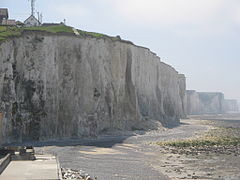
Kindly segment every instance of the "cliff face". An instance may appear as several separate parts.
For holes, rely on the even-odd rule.
[[[193,90],[188,90],[187,93],[187,114],[191,115],[208,114],[221,114],[225,112],[224,105],[224,94],[222,93],[201,92],[197,92]]]
[[[181,118],[186,118],[187,116],[187,101],[186,86],[186,80],[185,75],[181,74],[179,76],[179,86],[181,102],[182,109],[181,114]]]
[[[233,99],[226,99],[224,103],[224,107],[226,112],[239,112],[239,110],[238,101]]]
[[[84,38],[67,35],[61,35],[30,31],[24,33],[21,37],[10,40],[0,45],[0,126],[1,132],[0,137],[2,143],[11,142],[20,142],[26,140],[46,140],[60,138],[67,138],[87,136],[95,136],[100,132],[112,129],[125,129],[144,128],[147,121],[152,120],[158,120],[163,124],[178,123],[180,118],[185,116],[185,77],[179,74],[171,67],[161,62],[157,56],[147,49],[123,42],[109,39]]]

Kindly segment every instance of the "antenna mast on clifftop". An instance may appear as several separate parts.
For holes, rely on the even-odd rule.
[[[35,4],[36,0],[31,0],[31,11],[31,15],[34,16],[35,6]],[[29,0],[29,1],[30,1],[30,0]]]

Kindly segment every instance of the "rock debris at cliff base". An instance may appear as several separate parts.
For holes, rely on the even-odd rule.
[[[84,172],[85,171],[79,170],[75,170],[67,168],[61,168],[62,174],[63,179],[67,179],[70,180],[68,179],[81,180],[97,180],[97,177],[93,178],[90,178],[92,177]]]

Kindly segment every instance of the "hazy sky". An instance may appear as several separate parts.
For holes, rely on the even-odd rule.
[[[159,55],[163,61],[175,67],[176,70],[186,75],[188,89],[194,89],[198,91],[220,91],[225,93],[226,98],[231,98],[240,99],[240,0],[36,0],[36,10],[42,12],[44,22],[59,22],[66,18],[68,25],[81,29],[89,31],[99,32],[114,36],[119,35],[124,39],[130,40],[138,45],[149,47],[153,51]],[[30,4],[28,0],[0,0],[0,7],[8,7],[10,11],[10,17],[20,20],[24,20],[30,15]]]

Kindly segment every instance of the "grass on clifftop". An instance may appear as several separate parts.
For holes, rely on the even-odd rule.
[[[24,27],[23,29],[25,30],[44,31],[52,33],[62,33],[60,32],[72,33],[73,35],[73,31],[71,27],[63,25],[57,25],[55,26],[48,26],[32,27]]]
[[[40,31],[44,31],[52,33],[58,33],[62,32],[71,33],[73,34],[73,32],[72,28],[67,26],[61,25],[57,26],[53,26],[33,27],[24,27],[6,26],[0,26],[0,41],[6,40],[8,38],[13,37],[17,37],[21,35],[24,30]]]
[[[86,36],[98,38],[109,38],[113,40],[121,40],[121,38],[119,36],[115,37],[109,36],[104,34],[93,32],[89,32],[81,30],[78,30],[78,31],[81,37],[82,36]]]
[[[21,34],[21,32],[18,28],[14,27],[0,26],[0,41],[6,40],[8,37],[16,36],[20,36]]]
[[[52,33],[63,33],[63,32],[67,33],[74,34],[72,27],[67,26],[63,25],[57,25],[55,26],[49,26],[31,27],[25,27],[7,26],[0,26],[0,42],[12,37],[17,37],[21,35],[24,30],[39,31],[44,31]],[[112,40],[116,40],[121,39],[118,37],[111,37],[103,34],[91,32],[81,31],[83,30],[78,30],[80,36],[84,36],[99,38],[111,38]]]

